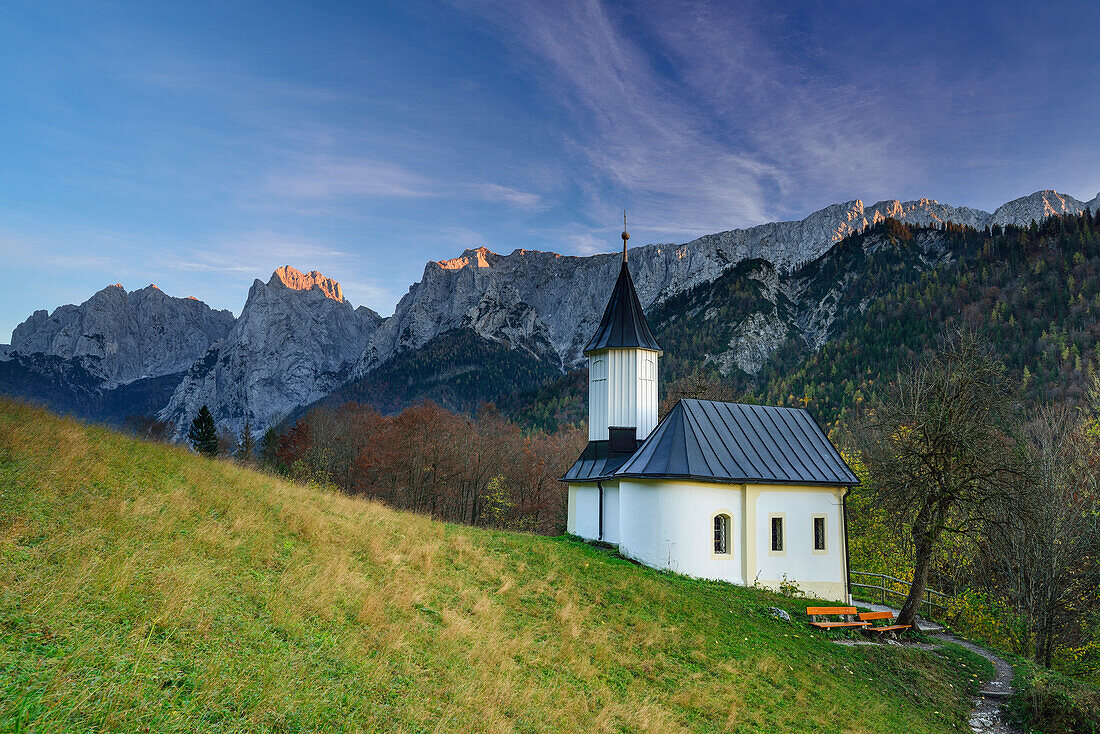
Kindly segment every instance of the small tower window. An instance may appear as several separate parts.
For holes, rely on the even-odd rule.
[[[655,360],[650,357],[646,357],[643,362],[641,379],[646,380],[656,380],[656,369]]]
[[[774,553],[782,553],[785,549],[784,517],[781,515],[771,515],[771,551]]]
[[[713,549],[715,555],[730,555],[730,516],[726,514],[718,514],[714,516],[713,523],[714,540]]]
[[[607,379],[607,361],[603,358],[597,358],[592,362],[591,371],[591,379],[594,381],[601,381]]]

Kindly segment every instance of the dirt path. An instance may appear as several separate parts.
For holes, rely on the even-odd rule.
[[[1012,681],[1013,669],[1008,663],[985,648],[947,633],[939,625],[918,617],[919,626],[924,633],[945,642],[953,642],[987,659],[994,665],[996,672],[995,677],[981,689],[973,699],[973,709],[969,718],[969,725],[975,734],[1022,734],[1022,730],[1007,722],[1004,711],[1004,705],[1013,691]],[[856,602],[859,606],[877,611],[890,611],[897,615],[898,610],[890,607],[862,602]],[[938,647],[931,645],[919,645],[931,649]]]
[[[953,642],[989,660],[995,666],[996,676],[974,697],[974,707],[968,722],[975,734],[1020,734],[1021,730],[1006,721],[1004,714],[1004,705],[1013,691],[1012,681],[1013,669],[1007,662],[980,646],[941,631],[928,633],[947,642]]]

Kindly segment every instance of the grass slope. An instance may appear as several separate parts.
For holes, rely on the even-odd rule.
[[[779,622],[763,611],[774,604],[795,612],[806,604],[767,593],[658,573],[576,541],[449,525],[126,437],[3,400],[0,404],[0,731],[557,731],[733,731],[941,732],[964,730],[967,692],[988,668],[956,647],[937,655],[913,649],[840,647],[803,625]]]

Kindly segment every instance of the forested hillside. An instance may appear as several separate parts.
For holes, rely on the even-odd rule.
[[[455,329],[434,338],[421,348],[400,353],[362,378],[351,382],[316,404],[334,407],[351,401],[367,405],[386,413],[394,413],[418,401],[430,400],[451,410],[470,411],[485,402],[495,402],[553,381],[560,374],[554,366],[536,359],[525,351],[487,340],[469,329]],[[310,406],[306,406],[294,415],[305,414]]]
[[[1019,379],[1027,397],[1075,403],[1083,393],[1086,379],[1100,364],[1100,239],[1097,234],[1100,217],[1050,218],[1040,227],[987,234],[964,230],[951,230],[941,233],[952,259],[931,270],[901,279],[861,315],[849,313],[847,326],[817,352],[806,356],[790,343],[777,355],[766,381],[755,390],[765,401],[804,404],[829,421],[845,416],[880,380],[891,378],[902,364],[931,346],[946,326],[964,322],[980,330]],[[913,230],[899,225],[898,239],[914,235]],[[872,256],[867,265],[873,269],[883,267]]]
[[[1075,402],[1081,395],[1086,378],[1098,368],[1100,327],[1100,215],[1053,217],[1036,226],[982,231],[949,225],[944,228],[913,227],[890,219],[846,239],[823,257],[785,276],[763,260],[745,261],[715,281],[663,302],[648,315],[665,352],[661,362],[662,391],[676,390],[676,383],[695,373],[711,374],[750,401],[809,408],[820,421],[831,425],[851,414],[870,392],[893,378],[899,367],[931,346],[946,327],[964,322],[983,332],[1022,384],[1025,396]],[[506,403],[515,417],[551,429],[556,416],[568,421],[584,415],[585,382],[570,374],[554,385]],[[732,357],[720,360],[722,353],[734,355],[757,373],[746,372]],[[539,398],[554,397],[554,412],[548,413]]]

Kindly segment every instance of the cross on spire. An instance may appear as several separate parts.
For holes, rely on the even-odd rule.
[[[627,241],[630,236],[627,230],[627,213],[624,208],[623,221],[624,219],[624,226],[621,235],[623,242],[622,260],[624,264],[627,262]]]

